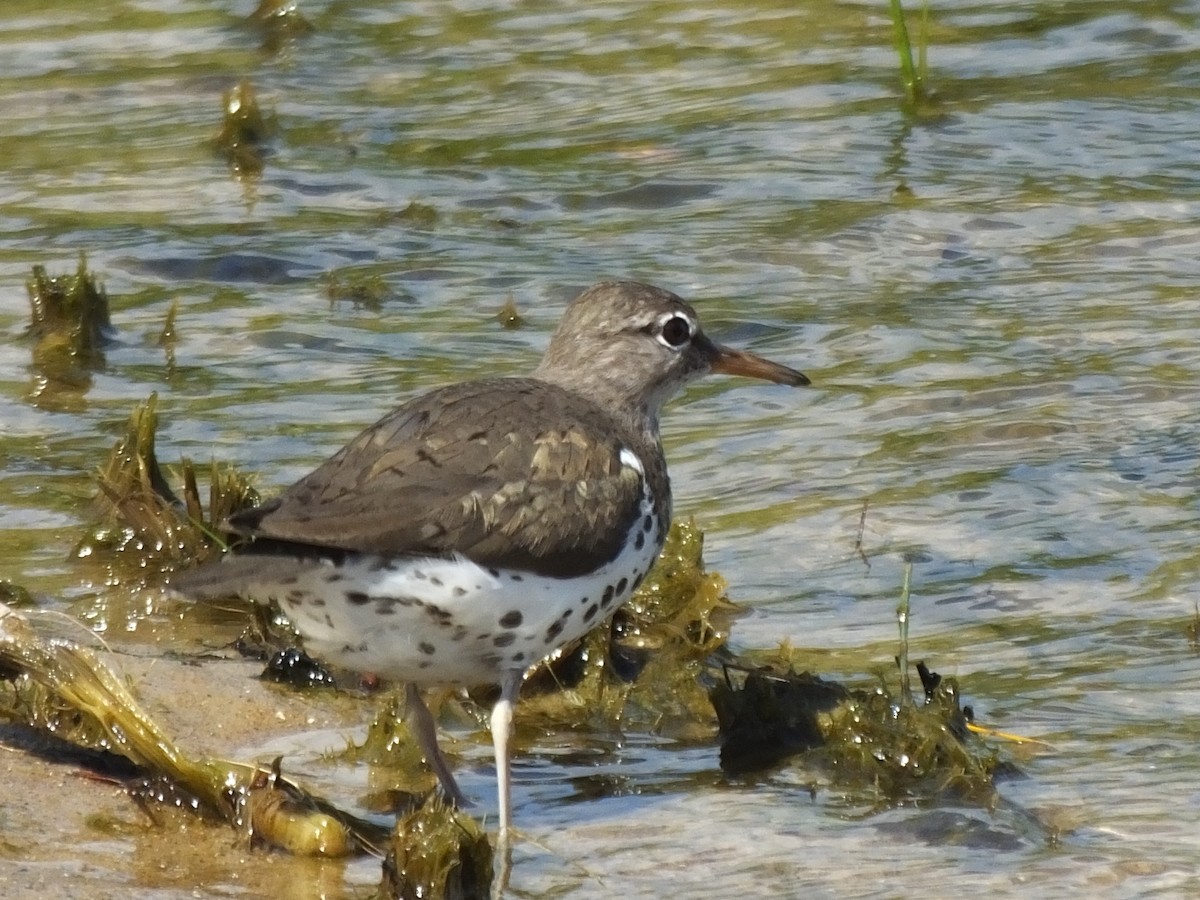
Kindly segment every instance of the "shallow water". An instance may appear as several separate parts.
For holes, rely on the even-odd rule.
[[[724,782],[712,748],[679,749],[640,734],[619,745],[535,745],[517,763],[517,896],[947,895],[965,881],[1003,896],[1196,892],[1197,649],[1185,633],[1197,604],[1200,221],[1200,3],[934,3],[929,54],[936,103],[920,118],[902,112],[885,3],[465,2],[303,3],[316,32],[271,54],[244,19],[253,4],[200,1],[91,3],[6,0],[0,17],[0,409],[0,576],[32,589],[42,606],[79,609],[103,588],[70,553],[87,519],[92,475],[137,402],[160,393],[160,457],[232,461],[270,490],[296,478],[400,399],[448,380],[530,369],[567,299],[599,277],[638,277],[694,299],[712,334],[803,368],[816,384],[806,392],[712,378],[675,402],[663,423],[679,511],[707,531],[707,560],[754,611],[736,625],[741,648],[792,642],[823,675],[867,683],[893,664],[896,602],[904,560],[913,560],[913,654],[959,680],[982,721],[1053,745],[1019,761],[1026,776],[1002,786],[1009,810],[900,808],[866,818],[832,789],[809,796],[809,774],[787,770],[750,785]],[[34,263],[69,272],[82,251],[111,294],[117,340],[85,389],[43,385],[30,364],[24,281]],[[223,90],[248,77],[280,125],[260,180],[237,179],[213,150]],[[326,299],[321,275],[379,274],[393,294],[377,309]],[[136,642],[162,636],[162,622],[136,615],[101,623]],[[489,811],[492,788],[483,747],[463,786]],[[173,366],[156,342],[171,302],[180,302]],[[192,895],[193,885],[138,876],[146,896]],[[96,863],[82,883],[98,896],[123,879]],[[356,863],[329,891],[373,883],[378,873]],[[527,322],[507,332],[494,316],[510,294]],[[1063,828],[1054,845],[1015,808]],[[219,879],[196,889],[216,896],[236,889]]]

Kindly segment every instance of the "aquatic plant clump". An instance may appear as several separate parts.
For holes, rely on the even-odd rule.
[[[163,573],[196,559],[204,558],[217,541],[217,525],[233,512],[258,504],[259,496],[245,476],[213,463],[210,468],[207,503],[202,499],[193,463],[185,458],[181,464],[182,500],[172,490],[158,463],[155,451],[157,424],[157,394],[133,410],[126,434],[120,439],[98,473],[97,522],[74,549],[77,557],[102,557],[110,569],[110,583],[115,585],[131,575],[141,579],[156,580]]]
[[[820,773],[841,791],[863,796],[872,805],[891,805],[916,798],[953,797],[991,806],[997,798],[993,778],[999,760],[995,751],[969,734],[968,717],[960,706],[957,681],[937,676],[918,665],[925,687],[924,701],[916,701],[879,683],[873,690],[852,689],[805,672],[797,672],[783,660],[757,667],[725,667],[725,677],[713,687],[711,697],[721,725],[721,768],[732,776],[762,770],[789,760]]]
[[[107,293],[87,267],[86,259],[81,255],[75,274],[51,276],[43,266],[33,266],[32,278],[26,282],[31,308],[31,321],[27,332],[35,341],[32,351],[32,367],[37,376],[29,398],[38,407],[60,409],[76,409],[84,393],[90,389],[94,372],[103,369],[106,362],[104,350],[113,336]]]
[[[256,92],[248,80],[244,80],[223,95],[222,101],[223,113],[222,126],[215,138],[216,149],[227,161],[236,175],[258,176],[262,172],[269,149],[269,141],[276,131],[274,118],[264,114],[259,105]]]

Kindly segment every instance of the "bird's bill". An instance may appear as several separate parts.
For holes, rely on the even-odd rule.
[[[714,354],[711,359],[711,370],[716,373],[749,377],[794,386],[810,385],[810,379],[801,372],[752,353],[717,344],[712,344]]]

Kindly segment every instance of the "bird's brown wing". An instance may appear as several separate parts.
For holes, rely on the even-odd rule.
[[[592,570],[617,555],[628,528],[638,516],[644,475],[622,461],[622,450],[629,447],[628,437],[602,412],[576,396],[534,379],[489,380],[451,386],[409,402],[364,431],[331,459],[267,505],[235,515],[227,523],[232,531],[268,544],[292,544],[310,548],[363,552],[386,556],[459,553],[484,566],[515,567],[561,578]]]

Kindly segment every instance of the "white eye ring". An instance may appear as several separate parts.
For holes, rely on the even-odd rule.
[[[697,332],[697,323],[690,317],[680,312],[669,312],[660,317],[656,324],[654,334],[659,343],[671,350],[677,352],[689,344]]]

